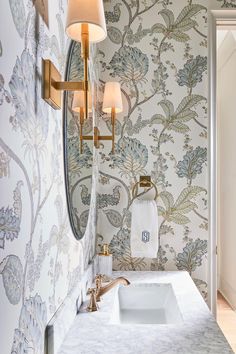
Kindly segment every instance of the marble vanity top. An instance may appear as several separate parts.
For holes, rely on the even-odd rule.
[[[173,287],[183,319],[183,323],[163,325],[119,325],[109,324],[113,305],[115,291],[118,289],[113,289],[103,296],[100,306],[99,311],[91,313],[86,312],[87,301],[83,304],[58,353],[59,354],[151,354],[157,353],[168,354],[175,354],[173,353],[186,354],[196,353],[203,354],[207,353],[214,354],[224,354],[233,353],[223,334],[219,328],[215,320],[187,272],[114,272],[113,277],[124,276],[132,283],[171,283]]]

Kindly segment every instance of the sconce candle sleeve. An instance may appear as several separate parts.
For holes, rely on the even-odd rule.
[[[120,83],[118,82],[107,82],[105,85],[104,95],[103,102],[103,112],[108,113],[112,113],[112,109],[114,109],[115,113],[119,113],[123,111],[123,107],[122,100]]]
[[[75,91],[74,94],[72,104],[72,110],[75,112],[80,113],[80,109],[83,108],[84,110],[84,92],[82,91]],[[92,100],[91,93],[89,90],[88,99],[88,108],[89,112],[92,112]]]

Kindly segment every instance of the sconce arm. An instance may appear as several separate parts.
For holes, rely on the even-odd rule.
[[[45,60],[43,58],[42,63],[42,98],[55,109],[61,109],[61,91],[85,91],[87,88],[87,83],[81,82],[69,82],[67,81],[63,82],[60,73],[49,59]]]
[[[84,91],[85,89],[85,87],[84,82],[72,82],[68,81],[60,82],[53,81],[52,84],[55,89],[61,91]]]

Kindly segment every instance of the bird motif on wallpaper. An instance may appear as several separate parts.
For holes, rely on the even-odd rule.
[[[118,204],[120,200],[120,190],[121,186],[117,186],[113,188],[113,193],[111,194],[101,194],[99,193],[97,197],[97,204],[98,208],[105,208],[109,206],[113,206]],[[88,188],[83,184],[80,186],[81,190],[81,199],[83,204],[86,205],[90,205],[91,194],[88,192]]]

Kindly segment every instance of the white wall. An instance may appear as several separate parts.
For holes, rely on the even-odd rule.
[[[230,30],[218,50],[218,136],[219,180],[218,184],[219,190],[219,230],[218,251],[218,283],[219,289],[235,309],[236,307],[236,259],[235,255],[236,245],[236,140],[235,136],[236,128],[236,46],[234,35]]]

